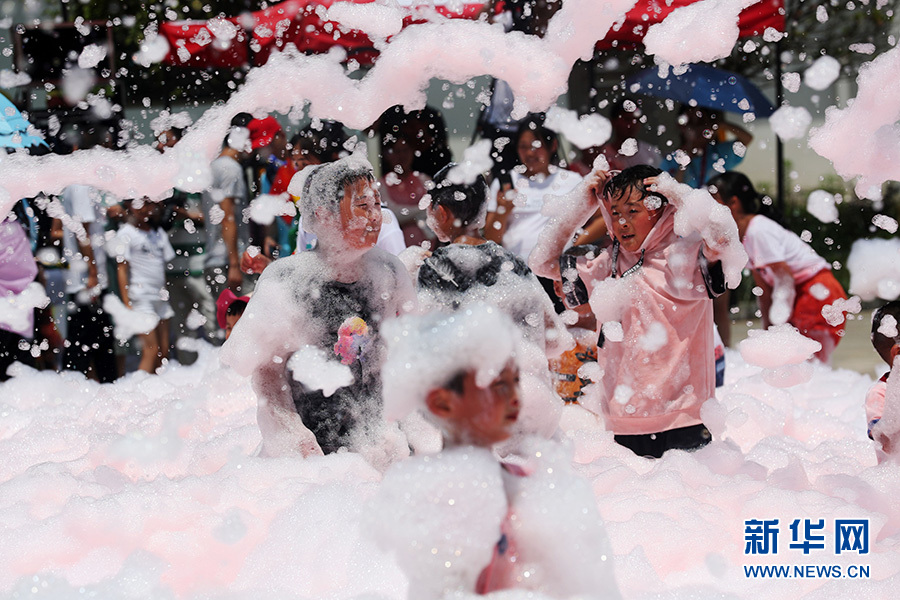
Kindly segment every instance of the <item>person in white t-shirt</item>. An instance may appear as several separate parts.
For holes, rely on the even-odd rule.
[[[165,230],[158,226],[161,204],[144,198],[131,201],[129,209],[129,222],[121,226],[114,241],[110,244],[109,252],[117,259],[117,275],[122,302],[135,312],[156,316],[158,323],[148,332],[140,335],[141,347],[140,370],[153,373],[168,359],[169,343],[169,320],[175,314],[168,301],[165,277],[166,264],[176,257]]]
[[[521,122],[514,142],[517,148],[520,163],[510,174],[510,182],[501,182],[499,178],[492,183],[488,199],[488,212],[484,232],[485,238],[501,245],[526,261],[537,240],[537,236],[550,219],[541,214],[545,195],[563,195],[573,190],[583,178],[575,172],[562,169],[555,165],[558,148],[558,141],[555,133],[543,126],[542,116],[534,115]]]
[[[493,182],[489,193],[484,237],[501,245],[526,261],[537,242],[538,236],[550,219],[542,214],[545,196],[566,195],[576,188],[583,178],[577,173],[558,167],[558,140],[556,134],[543,125],[543,115],[536,114],[527,118],[520,123],[514,143],[517,149],[520,164],[514,168],[508,181],[501,181],[500,177]],[[558,313],[564,309],[554,290],[552,281],[538,276],[539,282],[553,301]]]
[[[821,343],[823,347],[815,356],[827,364],[834,349],[844,334],[844,319],[839,323],[830,322],[822,313],[823,308],[847,297],[845,291],[831,272],[829,264],[798,236],[764,215],[757,214],[757,201],[759,196],[748,178],[741,173],[730,171],[711,178],[709,186],[712,196],[731,210],[748,257],[756,285],[763,291],[758,299],[764,327],[790,323],[804,335]]]

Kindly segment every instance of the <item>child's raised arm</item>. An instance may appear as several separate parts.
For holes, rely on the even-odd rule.
[[[728,208],[716,202],[706,189],[696,189],[678,182],[670,175],[663,173],[658,176],[645,179],[644,183],[647,190],[656,191],[665,196],[676,209],[674,225],[675,234],[684,237],[696,232],[703,239],[703,254],[709,261],[721,261],[727,286],[733,290],[740,284],[743,267],[747,264],[748,258],[739,237],[737,226]]]
[[[561,280],[559,258],[578,229],[582,227],[600,206],[600,197],[604,188],[610,177],[609,172],[603,169],[596,169],[591,173],[568,195],[557,197],[553,201],[545,200],[543,214],[550,216],[550,221],[541,232],[537,243],[528,260],[528,265],[536,275],[550,279]]]

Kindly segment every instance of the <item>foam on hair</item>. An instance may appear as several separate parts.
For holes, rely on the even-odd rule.
[[[485,304],[478,304],[450,314],[435,313],[402,317],[385,323],[382,332],[387,349],[387,358],[382,369],[384,415],[387,420],[400,420],[417,409],[426,413],[425,398],[430,391],[448,386],[458,374],[470,371],[476,371],[476,384],[486,386],[498,376],[510,359],[514,358],[519,334],[511,319],[499,309]]]
[[[303,218],[303,229],[313,234],[318,224],[315,212],[316,208],[325,208],[332,213],[337,213],[347,185],[359,179],[364,179],[374,182],[373,166],[361,153],[355,153],[333,162],[307,166],[293,177],[287,190],[291,195],[298,196],[300,212]]]
[[[895,300],[887,303],[880,307],[873,313],[872,320],[871,338],[874,348],[886,363],[890,364],[890,353],[893,346],[900,343],[900,307],[900,300]]]
[[[449,163],[436,174],[432,181],[433,187],[429,192],[432,209],[441,206],[450,211],[462,227],[481,222],[485,216],[487,204],[488,186],[483,176],[479,174],[471,184],[455,183],[449,179],[449,172],[458,165],[454,163]]]

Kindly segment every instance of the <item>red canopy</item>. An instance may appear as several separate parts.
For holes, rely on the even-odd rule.
[[[674,10],[694,3],[699,0],[638,0],[637,4],[626,15],[625,21],[618,27],[614,26],[605,38],[598,43],[598,48],[609,48],[615,45],[628,44],[633,45],[641,42],[649,27],[662,21]],[[741,11],[739,18],[740,37],[760,36],[769,27],[781,32],[785,31],[784,4],[783,0],[763,0]]]
[[[338,24],[323,19],[326,9],[340,0],[286,0],[267,9],[227,19],[215,19],[208,21],[178,21],[162,23],[159,34],[165,36],[171,48],[164,62],[178,66],[205,67],[212,66],[237,67],[251,62],[257,66],[264,64],[272,51],[279,51],[292,42],[300,52],[321,53],[337,45],[347,49],[349,57],[363,64],[371,64],[377,55],[372,42],[365,34],[357,31],[339,31]],[[483,8],[483,3],[473,2],[453,10],[440,6],[435,7],[438,13],[451,18],[476,18]],[[405,25],[425,20],[412,9],[404,21]],[[349,0],[358,4],[370,3],[375,0]]]
[[[363,5],[374,0],[286,0],[267,9],[230,18],[205,21],[175,21],[162,23],[159,34],[166,38],[171,47],[164,63],[178,66],[201,67],[238,67],[252,62],[256,66],[264,64],[272,51],[279,51],[292,42],[301,52],[321,53],[338,44],[347,50],[349,56],[362,64],[371,64],[377,55],[372,42],[365,34],[357,31],[341,32],[336,23],[323,20],[326,8],[339,1],[350,1]],[[624,22],[598,43],[598,48],[610,48],[618,43],[638,44],[650,25],[660,22],[676,8],[691,4],[698,0],[639,0],[637,5],[627,14]],[[739,23],[741,37],[761,35],[767,27],[784,31],[783,0],[763,0],[741,12]],[[474,1],[452,11],[442,6],[435,7],[439,13],[452,18],[476,18],[483,9],[483,3]],[[414,8],[404,20],[405,25],[423,20]]]

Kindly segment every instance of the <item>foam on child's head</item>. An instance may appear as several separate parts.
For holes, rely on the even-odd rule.
[[[873,313],[872,320],[871,340],[875,349],[886,363],[890,363],[891,348],[895,345],[900,343],[900,308],[900,299],[883,305]]]
[[[441,206],[450,211],[462,227],[473,225],[483,226],[487,208],[488,186],[483,176],[479,173],[472,182],[460,181],[451,174],[458,166],[454,163],[449,163],[436,174],[432,180],[429,195],[432,207]]]
[[[460,372],[475,371],[477,386],[486,387],[497,377],[509,361],[514,358],[519,332],[509,317],[496,308],[488,305],[478,304],[451,314],[412,315],[393,320],[385,324],[382,331],[387,350],[387,358],[382,373],[385,418],[392,421],[401,419],[417,409],[425,410],[425,398],[430,391],[446,386]]]
[[[364,178],[374,180],[373,168],[362,152],[355,152],[349,156],[330,163],[308,166],[298,173],[294,175],[288,187],[288,193],[299,198],[299,207],[305,231],[315,233],[317,222],[314,211],[321,206],[333,213],[337,213],[347,184],[360,178]]]
[[[614,175],[603,190],[605,195],[608,200],[614,199],[626,193],[633,188],[646,192],[643,182],[647,178],[659,176],[663,171],[655,167],[647,165],[635,165],[624,170]],[[656,194],[661,198],[665,198]]]

